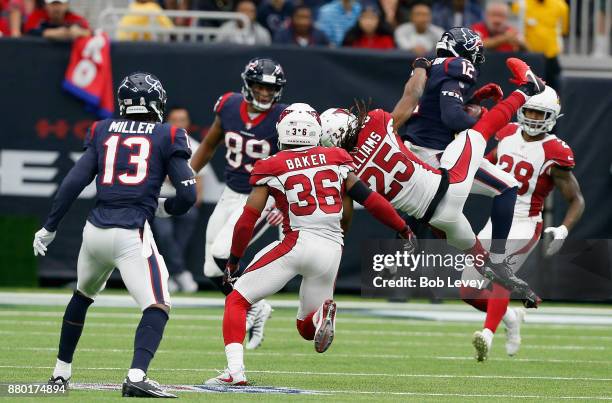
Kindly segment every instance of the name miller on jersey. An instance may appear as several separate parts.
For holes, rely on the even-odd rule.
[[[315,154],[307,156],[294,158],[291,160],[289,159],[285,160],[287,166],[290,171],[296,169],[314,167],[312,166],[326,165],[327,163],[324,154]]]
[[[382,140],[382,136],[375,132],[371,132],[367,139],[363,143],[352,156],[356,170],[359,171],[362,165],[367,162],[373,151],[376,150],[377,144]]]
[[[110,126],[108,131],[110,132],[128,134],[152,134],[155,124],[151,123],[131,121],[113,121]]]

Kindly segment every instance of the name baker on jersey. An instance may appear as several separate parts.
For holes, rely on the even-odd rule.
[[[110,126],[108,131],[113,133],[134,134],[152,134],[155,124],[151,123],[132,121],[113,121]]]
[[[307,168],[316,166],[325,165],[327,164],[324,154],[313,154],[313,155],[289,159],[285,161],[288,169],[292,170],[297,169]]]

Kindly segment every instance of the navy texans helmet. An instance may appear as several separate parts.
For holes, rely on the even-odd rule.
[[[242,93],[246,101],[253,105],[257,110],[264,111],[268,110],[276,102],[280,100],[284,86],[286,82],[285,75],[282,66],[274,60],[265,58],[256,58],[249,61],[241,75],[243,82]],[[270,102],[266,103],[259,102],[254,95],[252,87],[254,83],[272,87],[274,92],[273,98]]]
[[[120,117],[127,117],[134,114],[150,114],[156,117],[159,122],[163,122],[165,106],[167,99],[166,93],[160,81],[155,75],[145,72],[135,72],[125,77],[118,88],[117,93]]]
[[[474,30],[464,27],[454,27],[444,33],[436,45],[436,52],[438,57],[462,57],[470,61],[476,66],[481,64],[485,61],[484,52],[484,46],[481,38]]]

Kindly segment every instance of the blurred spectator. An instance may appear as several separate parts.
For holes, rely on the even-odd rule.
[[[191,0],[163,0],[163,8],[167,10],[173,10],[186,11],[191,9]],[[186,26],[190,25],[191,19],[184,17],[173,17],[172,20],[175,26]]]
[[[155,217],[152,226],[156,242],[166,262],[168,271],[171,277],[168,282],[168,288],[171,293],[178,291],[191,292],[197,291],[198,285],[194,280],[191,272],[186,269],[185,259],[188,245],[198,220],[198,208],[201,204],[202,186],[202,177],[196,177],[197,199],[195,206],[183,215],[166,218]],[[168,113],[168,123],[188,130],[191,123],[188,110],[180,106],[173,106]],[[160,192],[160,197],[166,198],[175,196],[176,191],[167,177]],[[197,149],[198,143],[190,137],[190,146],[193,152]]]
[[[592,55],[595,57],[607,57],[609,54],[609,44],[610,42],[606,33],[606,19],[611,17],[606,15],[606,0],[599,0],[597,10],[595,16],[595,32]]]
[[[258,22],[270,32],[272,36],[280,29],[286,27],[292,15],[294,7],[290,0],[265,0],[258,6],[257,17]]]
[[[411,12],[410,23],[403,24],[397,27],[395,31],[395,41],[398,47],[402,49],[408,50],[418,56],[434,51],[436,43],[441,37],[444,31],[442,28],[431,24],[432,15],[430,6],[426,3],[417,3],[413,5]]]
[[[154,27],[171,28],[175,26],[170,19],[161,13],[163,9],[153,0],[135,0],[129,5],[129,10],[133,12],[147,12],[160,15],[147,16],[149,15],[129,14],[122,17],[119,23],[118,40],[127,40],[131,41],[140,40],[150,41],[156,37],[150,32],[134,32],[127,30],[122,30],[122,28],[141,28]]]
[[[383,49],[394,49],[395,45],[391,28],[388,25],[380,16],[380,11],[376,6],[368,5],[364,7],[359,17],[356,25],[347,32],[343,42],[343,46],[348,46],[358,48]]]
[[[395,28],[397,26],[398,22],[396,18],[397,9],[398,9],[399,0],[379,0],[378,2],[382,11],[382,15],[387,23],[391,28]]]
[[[289,44],[298,45],[303,47],[310,46],[329,46],[329,41],[324,32],[314,27],[313,18],[311,9],[306,6],[297,6],[294,11],[288,27],[280,29],[274,36],[274,43],[283,44]]]
[[[562,48],[562,41],[561,34],[565,35],[568,33],[569,17],[569,9],[565,0],[525,0],[518,3],[514,3],[512,7],[515,13],[524,15],[524,28],[525,42],[529,51],[544,54],[546,62],[545,67],[545,79],[548,85],[558,90],[560,88],[558,80],[561,71],[561,67],[559,63],[558,56]],[[523,4],[525,8],[521,10]]]
[[[33,11],[36,5],[35,0],[0,0],[0,36],[20,37],[22,33],[22,26]]]
[[[353,0],[334,0],[320,8],[318,18],[316,22],[317,27],[322,30],[333,44],[340,46],[348,30],[355,25],[361,12],[362,8],[361,4],[357,1]]]
[[[45,4],[44,8],[37,9],[32,12],[28,18],[24,26],[24,33],[31,35],[41,36],[45,38],[59,40],[72,40],[80,37],[92,35],[87,20],[81,16],[69,10],[68,0],[45,0]]]
[[[192,5],[192,9],[196,10],[205,11],[234,11],[236,7],[237,1],[235,0],[191,0]]]
[[[492,2],[487,4],[485,15],[485,21],[472,25],[472,29],[480,35],[483,40],[484,46],[486,49],[503,52],[515,52],[525,48],[525,46],[520,39],[517,30],[508,23],[510,8],[506,3],[496,2]]]
[[[453,27],[469,27],[478,22],[483,21],[483,14],[482,9],[477,0],[439,0],[432,5],[433,23],[447,30]]]
[[[271,42],[271,37],[268,31],[256,21],[256,6],[254,2],[250,0],[241,0],[237,5],[235,11],[246,15],[250,21],[249,25],[244,27],[242,21],[228,21],[221,26],[216,41],[220,42],[250,45],[269,45]]]

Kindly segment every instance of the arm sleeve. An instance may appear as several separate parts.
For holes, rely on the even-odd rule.
[[[444,124],[449,128],[457,132],[460,132],[472,127],[476,123],[477,119],[469,115],[464,109],[464,102],[460,86],[458,80],[447,80],[442,85],[440,95],[440,102],[441,118]]]
[[[406,224],[393,207],[384,197],[377,193],[370,190],[362,181],[358,181],[347,193],[351,198],[366,208],[377,220],[398,232],[402,231],[406,228]]]
[[[175,156],[170,159],[167,167],[168,175],[172,183],[176,190],[176,196],[167,199],[164,204],[165,211],[172,215],[181,215],[187,212],[196,201],[196,183],[193,172],[189,165],[187,160],[183,158]]]
[[[242,257],[252,237],[253,231],[257,220],[261,214],[258,210],[246,204],[242,214],[239,218],[234,228],[231,247],[231,252],[232,260],[237,260]]]
[[[89,147],[69,172],[62,182],[56,194],[51,211],[44,225],[47,230],[52,232],[56,231],[59,223],[69,209],[73,202],[83,190],[94,178],[97,172],[97,155],[93,147]]]

